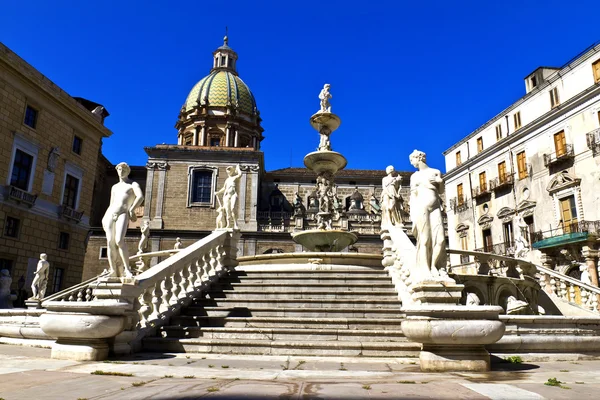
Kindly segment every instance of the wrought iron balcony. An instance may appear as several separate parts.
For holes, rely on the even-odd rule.
[[[498,177],[494,179],[489,181],[489,186],[490,190],[494,191],[513,186],[514,182],[514,174],[506,174]]]
[[[490,253],[498,255],[507,256],[514,256],[514,241],[504,242],[494,244],[490,246],[485,246],[481,248],[476,249],[473,251]]]
[[[574,152],[572,144],[566,144],[563,150],[559,152],[558,151],[554,153],[548,154],[543,154],[544,163],[545,167],[548,167],[561,162],[574,158]]]
[[[36,203],[37,195],[32,194],[26,191],[11,185],[8,191],[8,197],[13,200],[23,203],[31,207]]]
[[[587,240],[590,235],[600,236],[600,221],[586,221],[584,220],[566,224],[560,224],[555,228],[545,231],[539,231],[532,233],[532,242],[534,248],[546,248],[551,247]]]
[[[450,208],[456,213],[462,212],[470,208],[469,203],[470,205],[470,200],[463,197],[457,197],[455,198],[450,199]]]
[[[485,184],[476,187],[472,189],[472,197],[476,199],[477,198],[490,194],[490,189],[488,185],[484,183]]]
[[[600,128],[590,132],[586,134],[588,149],[589,147],[592,151],[594,156],[600,154]]]
[[[74,221],[78,224],[81,220],[83,215],[83,211],[77,211],[72,208],[62,205],[64,206],[61,206],[59,211],[59,215],[67,219]]]

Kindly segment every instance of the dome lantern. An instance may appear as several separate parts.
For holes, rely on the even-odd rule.
[[[236,62],[238,57],[236,52],[228,46],[228,36],[226,35],[223,40],[224,40],[223,45],[216,49],[213,53],[213,67],[210,72],[216,71],[225,70],[237,75],[236,66]]]

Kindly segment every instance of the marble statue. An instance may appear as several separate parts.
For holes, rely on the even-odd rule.
[[[129,263],[128,250],[125,239],[129,221],[137,221],[134,209],[141,205],[144,199],[142,191],[139,185],[128,178],[130,171],[128,164],[121,162],[115,168],[119,177],[119,182],[114,185],[111,189],[111,193],[110,204],[102,220],[102,227],[106,233],[107,241],[107,249],[110,275],[114,277],[122,277],[131,278],[132,274],[129,268]]]
[[[141,235],[141,237],[138,246],[138,250],[137,255],[142,254],[146,250],[149,237],[150,230],[149,227],[149,221],[144,221],[140,227]]]
[[[481,304],[481,300],[479,298],[476,294],[472,292],[468,292],[466,298],[466,305],[469,306],[478,306]]]
[[[386,168],[386,176],[382,179],[381,208],[382,219],[381,224],[382,228],[389,225],[400,225],[402,222],[400,211],[400,184],[402,179],[396,172],[393,166],[391,165]]]
[[[53,147],[50,152],[48,157],[47,170],[51,172],[55,172],[60,156],[60,151],[59,147]]]
[[[7,269],[2,269],[0,272],[0,309],[8,309],[8,308],[12,309],[13,307],[11,292],[10,288],[12,283],[12,279],[10,276],[10,271]]]
[[[328,127],[324,126],[322,126],[319,131],[320,136],[320,140],[318,148],[318,151],[331,151],[331,147],[330,138],[331,131]]]
[[[524,258],[530,250],[530,245],[528,240],[529,232],[529,228],[522,216],[518,215],[515,219],[516,226],[514,244],[515,242],[514,253],[514,258]]]
[[[48,281],[49,269],[49,263],[47,260],[47,254],[42,253],[39,260],[33,281],[31,286],[33,295],[31,298],[32,299],[42,300],[45,296]]]
[[[410,162],[418,170],[410,177],[410,217],[413,225],[412,232],[416,240],[416,254],[415,271],[418,279],[439,278],[439,270],[445,269],[447,259],[446,254],[444,229],[441,211],[441,200],[440,196],[444,191],[444,186],[440,171],[426,166],[426,153],[416,150],[410,156]]]
[[[330,84],[325,84],[319,95],[320,103],[320,111],[318,112],[325,113],[331,113],[331,106],[329,100],[332,96],[329,91],[330,87]]]
[[[226,168],[228,176],[225,181],[223,186],[220,190],[216,192],[216,195],[223,194],[223,198],[222,202],[219,201],[224,210],[226,224],[225,228],[239,229],[237,222],[237,198],[238,196],[236,188],[237,181],[242,175],[239,164],[236,167],[230,166]],[[217,220],[217,226],[218,224],[218,218]]]
[[[178,237],[177,236],[176,241],[174,246],[175,247],[173,248],[178,250],[182,248],[182,243],[180,238]]]
[[[523,313],[529,306],[530,305],[526,302],[521,300],[517,300],[514,296],[510,296],[507,298],[506,309],[506,314],[509,315],[515,315]]]
[[[588,267],[586,263],[581,263],[579,269],[581,271],[581,275],[580,278],[581,282],[586,284],[590,285],[592,284],[591,282],[590,275],[588,269]]]
[[[300,196],[298,192],[295,193],[294,208],[294,217],[299,217],[303,216],[304,212],[304,207],[302,202],[302,198]]]

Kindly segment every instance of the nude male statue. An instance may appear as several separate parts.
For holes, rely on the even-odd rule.
[[[222,206],[225,212],[226,224],[226,228],[238,229],[236,212],[237,200],[238,195],[236,189],[237,180],[242,176],[239,164],[234,169],[233,165],[226,168],[228,176],[225,181],[223,187],[215,193],[216,195],[223,194],[223,201],[219,202]]]
[[[37,267],[33,281],[31,286],[33,294],[32,299],[36,299],[41,300],[44,298],[48,280],[49,268],[49,263],[47,260],[47,254],[43,253],[40,256],[40,261],[38,262]]]
[[[319,95],[320,103],[320,111],[318,112],[325,113],[330,113],[331,111],[331,106],[329,100],[332,96],[329,91],[330,87],[330,84],[325,84]]]
[[[136,221],[135,208],[141,205],[144,199],[142,191],[139,185],[128,178],[130,171],[130,167],[123,162],[118,164],[115,168],[119,177],[119,182],[112,186],[110,204],[102,220],[102,224],[103,228],[106,233],[108,249],[107,250],[110,269],[109,268],[110,276],[117,277],[133,277],[129,268],[128,251],[125,238],[129,221]]]

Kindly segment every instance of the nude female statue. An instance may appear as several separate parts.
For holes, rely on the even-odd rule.
[[[223,187],[214,194],[218,195],[223,193],[223,202],[219,202],[222,206],[224,208],[226,220],[226,228],[238,229],[236,212],[237,200],[238,195],[236,189],[237,180],[242,176],[240,168],[238,164],[236,167],[230,166],[226,168],[228,176],[225,181]]]
[[[416,260],[415,269],[417,277],[416,281],[440,277],[439,270],[446,268],[446,251],[444,229],[441,210],[442,204],[440,196],[444,191],[444,186],[440,171],[426,166],[426,153],[416,150],[410,155],[410,163],[419,170],[413,174],[410,179],[411,194],[410,199],[410,215],[413,226],[413,234],[416,238]]]
[[[382,228],[388,225],[402,225],[402,220],[400,214],[400,190],[401,176],[398,176],[393,166],[391,165],[386,168],[386,175],[382,180],[382,184],[381,203],[380,201],[382,215],[381,224]]]
[[[129,259],[127,246],[125,242],[125,238],[129,221],[136,221],[135,208],[141,205],[144,199],[140,186],[128,178],[130,171],[130,167],[124,162],[118,164],[115,168],[119,177],[119,182],[112,186],[110,204],[102,220],[102,225],[107,237],[107,252],[110,269],[110,276],[132,278],[132,274],[129,268]]]

